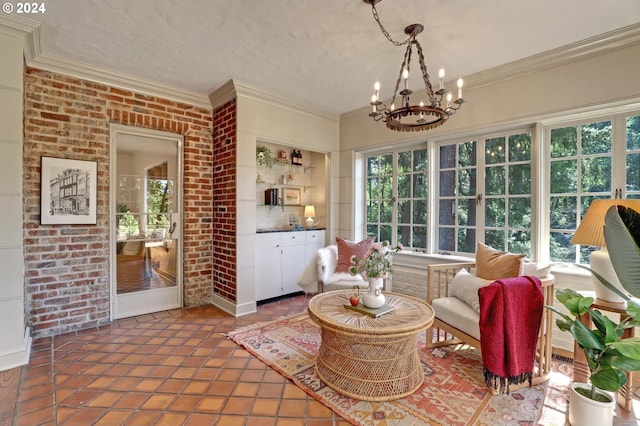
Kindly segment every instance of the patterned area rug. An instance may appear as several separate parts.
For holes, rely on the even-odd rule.
[[[412,395],[397,400],[385,402],[369,402],[355,400],[341,395],[324,384],[314,372],[314,359],[321,341],[320,328],[309,318],[307,312],[269,322],[256,324],[230,332],[227,336],[339,415],[354,425],[524,425],[564,425],[567,402],[567,390],[572,374],[571,365],[555,362],[551,380],[545,384],[512,392],[508,395],[490,395],[483,381],[481,356],[478,350],[461,345],[434,349],[426,349],[424,332],[419,337],[420,354],[425,374],[424,384]]]

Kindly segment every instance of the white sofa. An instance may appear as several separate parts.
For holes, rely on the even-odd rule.
[[[320,293],[327,290],[346,289],[354,288],[356,286],[363,288],[368,288],[368,283],[358,274],[354,276],[347,272],[336,272],[338,260],[338,253],[336,245],[331,245],[320,249],[313,255],[299,279],[297,283],[306,293]]]

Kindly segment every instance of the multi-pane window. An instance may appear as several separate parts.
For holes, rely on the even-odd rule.
[[[400,243],[409,248],[423,249],[427,247],[427,196],[428,192],[427,171],[427,148],[418,148],[368,156],[366,162],[366,232],[368,237],[374,236],[378,242],[386,240],[396,243]]]
[[[531,255],[531,134],[527,132],[486,138],[478,140],[439,146],[438,251],[445,252],[474,253],[477,241],[482,242],[495,248]]]
[[[626,120],[626,198],[640,198],[640,115],[625,118]]]
[[[497,137],[485,140],[485,208],[484,243],[490,246],[513,252],[531,254],[531,229],[532,217],[531,194],[531,136],[529,132],[515,135]]]
[[[468,141],[460,144],[443,145],[439,147],[439,189],[438,212],[438,250],[448,252],[474,252],[476,243],[477,195],[477,141]]]
[[[550,134],[549,193],[550,231],[549,253],[551,261],[572,263],[577,262],[588,263],[589,248],[572,245],[570,241],[582,217],[594,199],[612,197],[612,122],[608,120],[580,124],[566,127],[551,129]]]
[[[640,198],[640,116],[636,110],[594,118],[554,123],[543,127],[537,148],[530,132],[515,132],[481,135],[458,142],[432,142],[429,148],[399,150],[366,156],[366,233],[378,240],[388,240],[419,249],[433,247],[436,253],[474,253],[477,241],[501,250],[522,253],[531,258],[566,263],[588,263],[588,257],[594,247],[571,245],[570,240],[593,199],[606,198]],[[426,181],[432,172],[437,181],[432,183]],[[538,173],[533,174],[533,164],[538,164]],[[436,224],[433,233],[427,226],[431,223]],[[434,203],[428,203],[430,191]],[[540,194],[537,200],[531,197],[534,193]]]
[[[571,245],[570,241],[582,218],[593,200],[605,198],[640,198],[640,116],[627,116],[621,115],[610,119],[586,121],[562,127],[550,128],[549,137],[549,149],[550,155],[549,178],[550,189],[549,200],[549,221],[550,235],[549,256],[552,261],[572,263],[588,263],[588,256],[595,247]],[[626,143],[616,138],[617,132],[616,127],[624,129]]]

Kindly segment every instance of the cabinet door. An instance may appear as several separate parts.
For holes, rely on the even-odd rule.
[[[314,254],[321,248],[325,247],[325,230],[318,230],[316,231],[308,231],[305,240],[305,266],[312,259]]]
[[[300,291],[301,289],[297,284],[298,279],[304,270],[305,266],[305,243],[306,231],[298,231],[296,232],[290,232],[282,233],[282,268],[283,279],[282,294],[288,294]]]
[[[256,300],[262,300],[282,295],[282,250],[279,233],[266,233],[256,235],[255,257],[256,261],[256,274],[255,278],[256,288]]]

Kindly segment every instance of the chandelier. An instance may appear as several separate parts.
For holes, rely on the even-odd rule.
[[[379,98],[380,84],[377,80],[374,86],[374,93],[371,99],[372,111],[369,115],[376,121],[383,121],[389,129],[400,131],[417,131],[435,128],[445,123],[449,117],[455,113],[465,101],[462,97],[463,80],[461,78],[457,80],[458,94],[456,101],[452,101],[452,95],[444,86],[445,71],[442,67],[439,71],[439,90],[434,91],[430,80],[421,46],[416,37],[425,29],[422,24],[413,24],[406,27],[403,32],[409,37],[403,42],[394,41],[380,21],[375,5],[382,0],[362,0],[372,6],[372,13],[382,32],[389,41],[396,46],[407,46],[394,91],[390,106],[383,103]],[[409,77],[412,53],[414,45],[417,51],[420,69],[424,83],[427,97],[426,102],[422,99],[418,104],[410,105],[410,99],[413,91],[409,89]],[[399,105],[396,107],[396,99],[400,94]],[[403,89],[399,90],[402,82]]]

